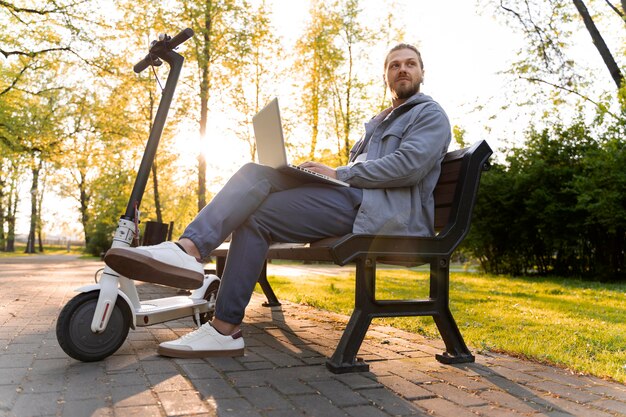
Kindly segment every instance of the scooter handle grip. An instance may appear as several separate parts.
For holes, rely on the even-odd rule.
[[[178,46],[183,43],[187,40],[194,36],[194,31],[190,28],[186,28],[180,32],[167,42],[169,48],[172,49],[176,48]]]

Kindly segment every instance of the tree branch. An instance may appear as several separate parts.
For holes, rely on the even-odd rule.
[[[622,18],[625,22],[626,24],[626,17],[622,11],[621,11],[614,5],[608,0],[605,0],[605,1],[612,10]],[[623,0],[623,7],[625,7],[626,9],[626,0]]]
[[[615,83],[616,83],[618,89],[622,88],[623,76],[619,67],[605,42],[592,19],[585,5],[582,0],[572,0],[582,18],[596,48],[600,54]]]
[[[593,104],[599,108],[603,108],[607,113],[613,117],[618,120],[623,120],[619,116],[606,109],[606,107],[584,95],[583,95],[576,91],[572,89],[559,85],[550,82],[545,80],[534,77],[519,77],[532,83],[534,82],[543,83],[549,85],[553,87],[567,92],[578,96],[584,100],[589,102]]]
[[[26,52],[20,51],[6,51],[0,48],[0,52],[7,58],[12,55],[16,55],[25,56],[33,58],[41,54],[57,51],[71,51],[71,47],[61,47],[57,48],[50,48],[37,51]]]

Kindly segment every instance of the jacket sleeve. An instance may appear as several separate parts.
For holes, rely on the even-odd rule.
[[[397,148],[389,153],[373,159],[369,159],[371,156],[368,151],[368,160],[337,168],[337,178],[353,186],[361,188],[387,188],[412,186],[418,183],[428,174],[435,164],[440,163],[445,153],[451,137],[450,125],[446,115],[439,108],[421,108],[416,116],[402,132]],[[393,139],[386,133],[382,141]]]

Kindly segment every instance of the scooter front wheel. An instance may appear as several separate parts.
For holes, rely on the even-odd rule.
[[[91,291],[84,293],[80,293],[69,301],[62,310],[58,318],[56,328],[57,339],[62,349],[72,358],[85,362],[92,362],[101,360],[115,353],[124,342],[128,334],[132,317],[127,305],[118,297],[105,331],[98,333],[92,332],[91,325],[100,291]]]

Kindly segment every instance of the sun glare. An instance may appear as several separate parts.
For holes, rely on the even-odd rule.
[[[217,123],[211,123],[207,129],[207,133],[204,138],[199,134],[197,126],[186,125],[182,127],[174,138],[174,147],[178,155],[178,165],[188,167],[197,166],[199,155],[204,156],[207,166],[207,187],[212,191],[218,190],[229,177],[242,165],[250,161],[248,146],[243,140],[237,138],[227,126],[221,126]]]

